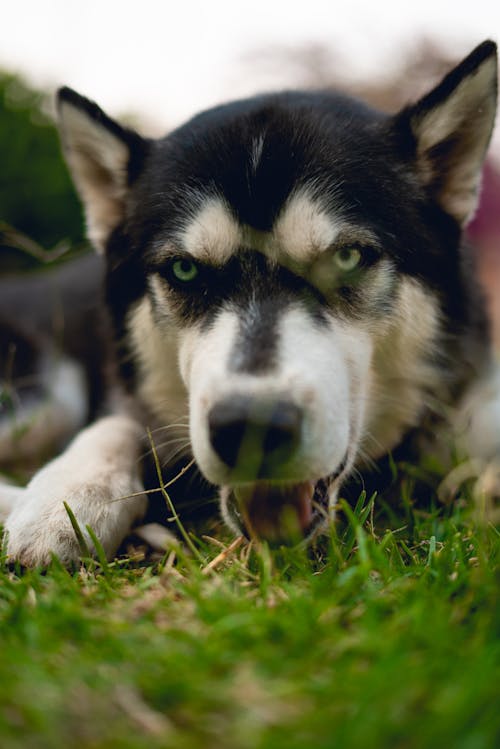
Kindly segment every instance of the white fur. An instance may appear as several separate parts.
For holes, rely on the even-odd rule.
[[[209,440],[207,414],[218,401],[242,394],[252,397],[256,403],[289,399],[304,412],[303,439],[293,463],[287,463],[287,481],[317,480],[334,472],[349,449],[355,451],[355,444],[363,419],[365,399],[360,394],[360,383],[368,382],[371,351],[370,337],[360,328],[343,326],[333,320],[327,329],[317,326],[301,308],[292,308],[284,312],[279,323],[279,340],[278,363],[271,372],[255,375],[231,371],[231,357],[239,327],[236,312],[222,312],[208,331],[191,330],[182,343],[180,359],[183,378],[190,393],[190,411],[191,437],[194,455],[204,475],[215,484],[231,483],[231,471],[214,453]]]
[[[441,203],[463,226],[471,219],[476,209],[481,175],[481,166],[494,122],[496,103],[493,93],[495,89],[494,82],[497,70],[496,56],[492,55],[485,60],[474,73],[464,78],[446,100],[434,107],[413,122],[413,128],[417,136],[417,151],[421,172],[425,182],[433,181],[434,173],[433,159],[429,155],[433,148],[455,134],[472,130],[475,134],[474,138],[469,138],[462,148],[459,158],[455,158],[446,182],[442,188],[440,198]]]
[[[439,315],[436,299],[415,280],[402,280],[394,311],[385,321],[377,320],[375,324],[332,319],[327,328],[317,326],[302,308],[292,308],[284,312],[279,325],[279,351],[277,366],[268,373],[256,375],[231,371],[231,357],[239,329],[237,313],[224,311],[206,331],[194,327],[184,336],[180,351],[181,373],[190,397],[191,437],[194,455],[204,475],[216,484],[232,485],[231,470],[222,463],[211,447],[208,430],[207,414],[218,401],[243,394],[261,402],[289,399],[303,410],[304,418],[301,444],[293,463],[286,465],[288,481],[317,480],[334,472],[347,453],[349,467],[380,456],[395,446],[405,432],[418,423],[432,393],[436,400],[445,395],[446,382],[442,382],[442,371],[432,364],[433,353],[438,347]],[[375,285],[375,296],[380,289],[378,281]]]
[[[231,392],[231,376],[229,372],[230,356],[238,332],[238,317],[234,312],[224,311],[218,316],[216,323],[207,332],[194,327],[185,332],[179,349],[179,362],[181,375],[189,396],[190,437],[194,456],[204,475],[210,480],[225,473],[225,466],[217,457],[209,445],[207,416],[210,409],[216,402],[221,392]]]
[[[222,199],[213,197],[201,203],[177,237],[179,244],[196,259],[217,265],[227,262],[234,253],[243,248],[257,250],[276,262],[290,262],[306,264],[317,258],[332,245],[346,227],[345,222],[336,221],[310,193],[307,189],[301,189],[291,195],[280,213],[271,232],[263,232],[237,222],[226,203]],[[254,144],[255,150],[252,154],[252,160],[257,158],[261,140],[257,140]]]
[[[70,505],[91,550],[93,545],[85,529],[88,524],[98,537],[108,558],[112,557],[135,520],[143,515],[147,503],[144,495],[121,499],[142,490],[138,462],[142,429],[136,422],[125,416],[116,415],[104,418],[82,431],[62,454],[39,471],[15,503],[5,523],[7,558],[28,566],[47,565],[53,552],[66,564],[77,562],[80,555],[78,543],[63,503]]]
[[[455,417],[455,430],[459,446],[464,454],[487,460],[498,459],[500,452],[500,364],[497,360],[492,367],[487,377],[477,382],[464,399]]]
[[[171,426],[189,411],[191,443],[196,461],[207,479],[223,487],[222,509],[231,524],[224,502],[232,483],[231,469],[220,461],[209,442],[208,413],[217,402],[243,394],[262,404],[289,398],[303,413],[301,443],[286,469],[286,480],[298,482],[328,477],[347,456],[347,470],[383,454],[395,446],[407,430],[418,423],[430,397],[439,402],[448,387],[432,358],[438,352],[440,321],[437,300],[415,280],[401,280],[394,312],[382,318],[370,315],[370,307],[383,299],[395,281],[389,260],[367,273],[362,289],[365,296],[364,319],[356,323],[332,314],[328,322],[319,326],[301,306],[285,308],[279,320],[276,364],[272,370],[257,374],[237,372],[230,364],[240,328],[237,311],[223,309],[209,326],[192,326],[182,331],[175,321],[161,277],[150,277],[150,292],[156,305],[147,297],[133,306],[126,323],[138,368],[138,399],[144,420]],[[135,520],[144,513],[145,502],[139,474],[142,428],[130,418],[119,415],[105,418],[81,432],[62,455],[40,470],[24,491],[0,484],[0,517],[6,516],[6,547],[9,558],[27,565],[46,564],[54,552],[66,563],[76,562],[81,553],[63,503],[69,503],[92,549],[86,525],[93,528],[110,558]],[[331,255],[340,244],[348,244],[353,229],[320,202],[313,185],[290,194],[270,233],[240,225],[223,197],[194,195],[185,225],[178,231],[177,244],[199,261],[220,265],[244,247],[255,250],[305,276],[322,291],[337,288]],[[438,196],[444,208],[464,224],[475,208],[480,166],[492,123],[495,62],[492,55],[473,73],[464,78],[445,101],[424,113],[419,108],[411,123],[416,137],[421,181],[428,185],[434,178],[434,148],[456,132],[477,129],[478,138],[464,141],[466,152],[452,169]],[[89,237],[101,251],[111,231],[126,214],[128,149],[125,143],[82,111],[64,100],[61,106],[61,126],[67,159],[85,205]],[[459,426],[472,437],[468,445],[484,454],[500,450],[500,376],[497,372],[465,401]],[[248,168],[255,174],[261,161],[265,135],[255,133],[248,156]],[[335,505],[339,479],[330,488],[330,510]]]
[[[279,249],[280,253],[297,262],[307,263],[329,248],[334,242],[342,228],[342,224],[335,222],[332,217],[321,205],[318,200],[314,199],[307,190],[301,190],[291,195],[280,214],[273,229],[273,238]]]
[[[395,446],[408,428],[417,424],[430,396],[423,393],[432,393],[436,404],[446,394],[442,371],[432,364],[434,354],[438,353],[440,321],[437,300],[415,280],[407,278],[401,281],[395,310],[388,319],[374,328],[374,354],[370,387],[366,393],[367,408],[364,453],[373,459],[382,455]]]
[[[485,97],[485,91],[489,92],[492,81],[496,73],[496,61],[494,57],[488,57],[475,73],[464,78],[449,97],[440,104],[427,112],[424,118],[419,124],[419,148],[426,151],[437,143],[441,142],[457,129],[457,125],[468,115],[478,100],[483,101]]]
[[[81,195],[85,209],[88,236],[96,249],[102,252],[109,235],[123,216],[125,199],[127,190],[127,169],[129,154],[127,146],[118,138],[91,118],[68,102],[61,103],[60,124],[65,155],[77,187]]]
[[[180,245],[196,259],[215,264],[221,264],[227,261],[240,245],[242,236],[240,225],[232,215],[225,201],[220,198],[212,197],[204,202],[182,231],[178,231],[178,240]]]
[[[165,295],[160,286],[153,280],[153,284],[167,319],[155,323],[149,298],[145,297],[133,307],[129,315],[128,322],[130,337],[138,365],[138,377],[137,392],[139,397],[149,408],[152,415],[163,424],[177,422],[188,410],[187,392],[179,372],[178,359],[179,335],[174,325],[168,323],[169,310]]]

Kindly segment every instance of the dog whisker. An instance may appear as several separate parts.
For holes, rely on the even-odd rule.
[[[159,443],[155,443],[155,449],[164,452],[170,446],[179,445],[177,444],[181,443],[188,448],[191,444],[188,436],[181,436],[177,437],[172,437],[171,439],[163,441]],[[141,454],[141,458],[144,458],[152,454],[153,450],[151,447],[145,451]]]
[[[151,434],[156,434],[163,431],[171,430],[171,429],[188,430],[189,428],[189,422],[182,423],[181,421],[177,423],[173,423],[158,427],[150,430]]]
[[[191,444],[188,442],[180,446],[176,449],[170,452],[166,455],[162,453],[162,464],[167,465],[171,464],[176,458],[192,454],[191,449]]]

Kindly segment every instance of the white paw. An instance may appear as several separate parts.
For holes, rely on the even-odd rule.
[[[17,561],[26,566],[47,565],[55,553],[65,565],[77,562],[81,554],[79,543],[64,504],[70,507],[86,540],[90,551],[95,551],[86,528],[88,524],[99,540],[107,557],[111,558],[137,518],[145,512],[146,500],[138,473],[138,455],[140,447],[141,428],[129,418],[117,415],[104,418],[87,428],[76,437],[64,453],[40,470],[33,478],[5,521],[6,540],[4,544],[9,561]]]
[[[52,553],[57,555],[64,564],[70,564],[78,560],[80,553],[78,542],[61,499],[60,505],[46,505],[47,512],[40,513],[36,499],[29,496],[25,501],[16,506],[6,521],[4,528],[5,537],[4,544],[4,550],[9,562],[18,562],[25,566],[32,567],[41,565],[45,566],[50,562]]]
[[[140,491],[140,486],[125,485],[119,481],[108,483],[87,484],[61,495],[56,492],[50,497],[37,495],[34,487],[30,487],[23,498],[17,503],[5,522],[5,539],[4,548],[9,562],[16,561],[27,567],[46,566],[55,554],[65,566],[77,563],[82,554],[78,540],[63,502],[71,508],[91,554],[95,553],[94,545],[86,529],[88,524],[99,540],[108,558],[112,558],[118,547],[129,531],[134,519],[142,514],[144,507],[144,498],[115,500],[119,497]]]

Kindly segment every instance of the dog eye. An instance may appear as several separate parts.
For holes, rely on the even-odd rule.
[[[189,283],[193,281],[198,277],[199,269],[196,263],[186,258],[182,258],[173,261],[171,265],[171,270],[175,279],[183,283]]]
[[[339,270],[346,272],[352,271],[360,265],[362,260],[362,253],[358,248],[346,246],[346,247],[341,248],[334,254],[333,259]]]

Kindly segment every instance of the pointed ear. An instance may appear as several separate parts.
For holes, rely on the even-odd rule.
[[[404,109],[396,119],[398,124],[410,129],[415,141],[416,166],[421,181],[438,204],[463,227],[472,217],[477,205],[482,167],[495,120],[497,87],[497,59],[495,42],[487,41],[478,47],[443,79],[441,83],[414,105]]]
[[[94,103],[66,87],[59,90],[57,99],[60,131],[64,154],[85,210],[88,237],[98,251],[103,252],[110,233],[125,216],[126,200],[129,186],[140,170],[148,143],[133,131],[123,127],[111,119]]]

